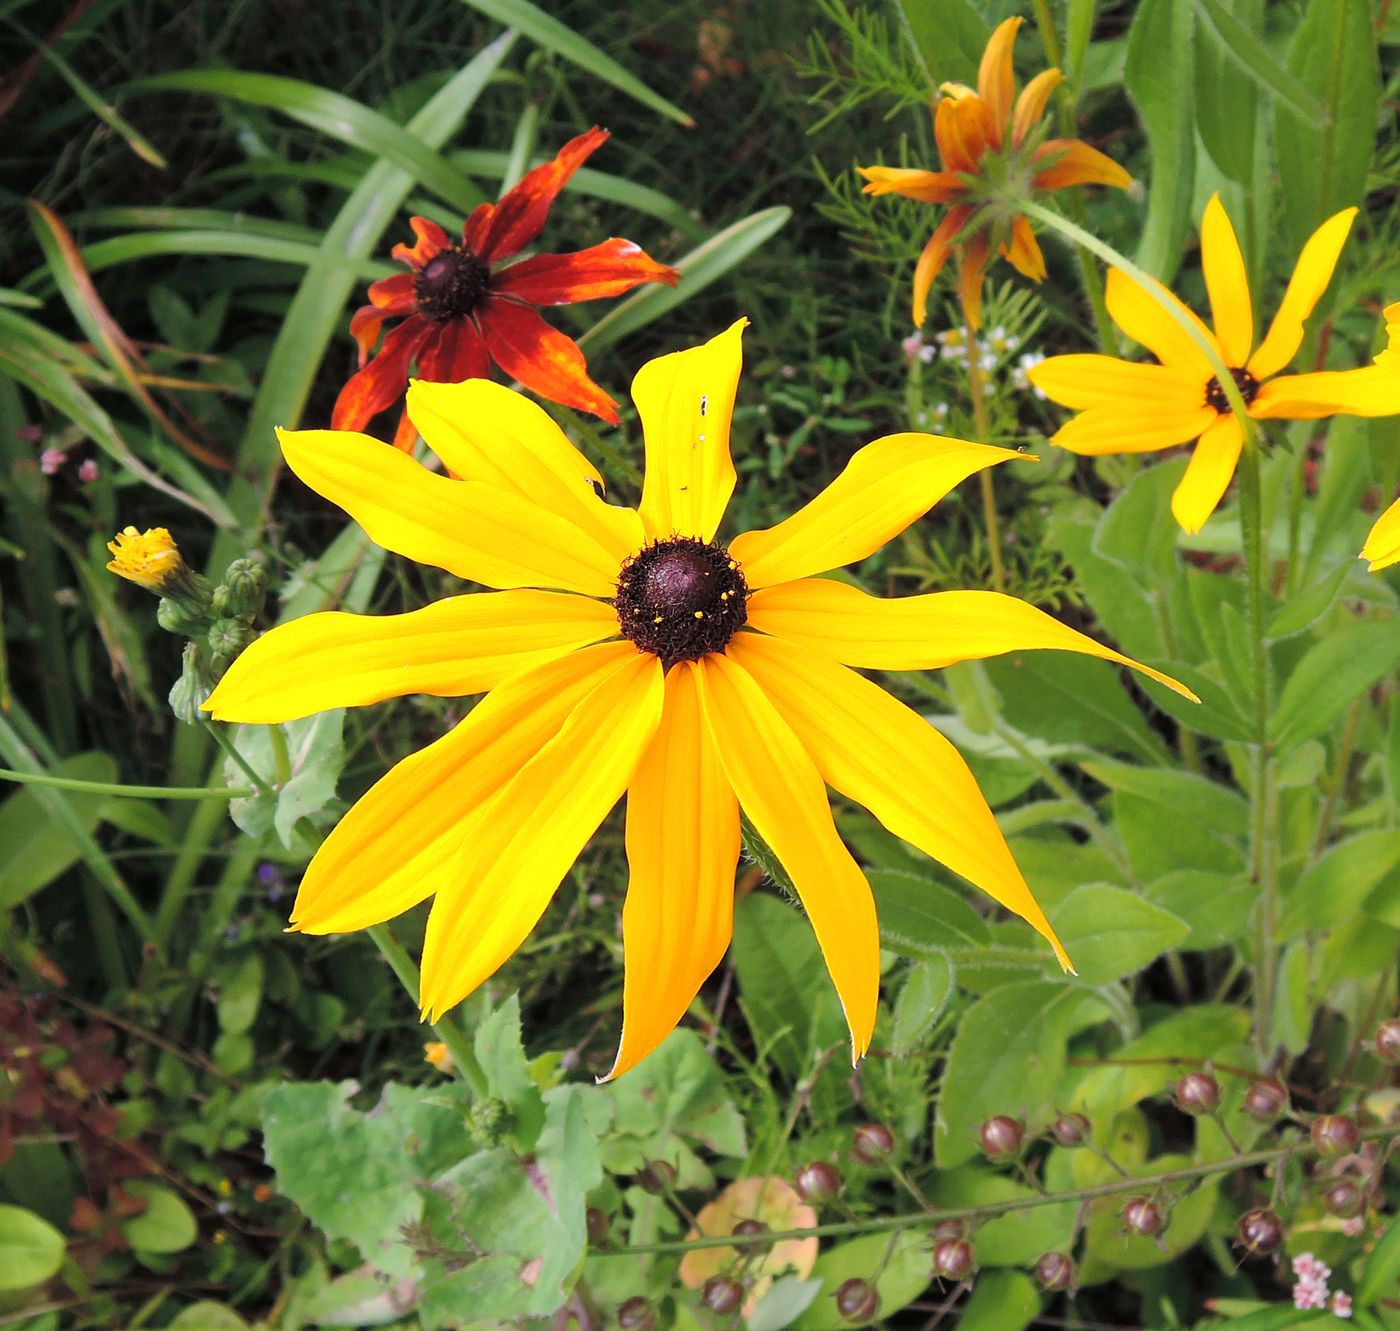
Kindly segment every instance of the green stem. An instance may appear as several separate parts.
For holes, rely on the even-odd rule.
[[[971,321],[966,321],[965,328],[967,347],[969,387],[977,441],[990,445],[990,424],[985,395],[985,383],[980,362],[980,345]],[[999,522],[991,469],[985,467],[979,474],[979,480],[985,528],[989,547],[993,590],[1001,591],[1006,587]]]
[[[833,1237],[917,1227],[928,1227],[945,1220],[979,1220],[1044,1206],[1109,1197],[1129,1191],[1147,1193],[1170,1183],[1185,1182],[1283,1160],[1315,1150],[1309,1136],[1289,1145],[1233,1155],[1229,1158],[1146,1175],[1128,1176],[1108,1183],[957,1208],[936,1209],[781,1231],[765,1231],[760,1234],[728,1234],[627,1246],[625,1252],[630,1255],[677,1253],[712,1247],[740,1247],[814,1237]],[[1384,1140],[1392,1144],[1400,1132],[1394,1125],[1362,1130],[1361,1141]]]
[[[464,1033],[451,1020],[443,1019],[433,1024],[433,1029],[452,1056],[455,1069],[468,1084],[476,1097],[484,1098],[490,1093],[486,1075]],[[368,926],[366,931],[392,969],[412,1001],[419,1003],[420,977],[418,968],[394,935],[388,924]]]
[[[285,734],[280,724],[273,724],[268,727],[270,743],[274,761],[274,784],[277,789],[283,788],[291,777],[291,761]]]
[[[220,723],[212,722],[201,718],[199,724],[211,734],[221,749],[244,773],[252,782],[257,792],[267,798],[276,798],[276,792],[259,773],[255,770],[223,731]]]
[[[135,798],[157,799],[226,800],[249,796],[254,792],[250,789],[201,787],[168,787],[127,785],[80,780],[0,768],[0,779],[20,784],[50,787],[72,791]]]
[[[157,943],[163,949],[168,945],[181,912],[208,850],[218,836],[223,822],[224,812],[220,804],[212,801],[201,802],[194,810],[162,893],[155,917],[154,930]],[[217,776],[219,768],[215,763],[210,774]]]

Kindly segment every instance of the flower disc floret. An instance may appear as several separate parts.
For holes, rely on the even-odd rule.
[[[467,317],[475,311],[487,295],[490,275],[490,266],[473,251],[462,245],[451,245],[429,260],[414,277],[414,293],[419,311],[432,321],[441,322]]]
[[[723,545],[675,535],[649,544],[625,562],[619,574],[615,604],[622,634],[643,651],[659,656],[667,665],[721,651],[745,623],[748,589],[738,564]]]

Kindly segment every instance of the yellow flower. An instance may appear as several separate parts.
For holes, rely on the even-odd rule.
[[[859,450],[825,491],[784,522],[719,543],[715,537],[736,481],[728,437],[741,363],[742,319],[710,342],[645,364],[631,387],[645,434],[646,478],[638,510],[605,503],[602,477],[537,404],[488,380],[410,386],[409,416],[451,476],[367,436],[331,431],[280,432],[286,463],[306,484],[347,511],[383,548],[497,590],[451,597],[411,613],[378,617],[320,612],[273,629],[236,660],[206,706],[220,720],[273,723],[404,694],[486,695],[449,734],[398,764],[347,813],[307,867],[292,914],[296,929],[338,934],[382,922],[434,895],[422,960],[422,1009],[435,1016],[461,1001],[511,957],[537,923],[562,877],[624,791],[630,876],[623,916],[624,1012],[615,1076],[649,1053],[678,1021],[729,945],[741,807],[787,869],[814,928],[860,1056],[871,1039],[879,986],[879,935],[871,889],[835,831],[826,785],[864,805],[889,828],[1029,921],[1067,959],[1022,877],[967,765],[932,725],[851,668],[914,670],[1029,648],[1071,649],[1150,672],[1013,597],[975,590],[884,600],[818,574],[867,558],[967,477],[1019,453],[926,434],[892,434]]]
[[[945,83],[934,109],[934,131],[943,170],[935,171],[874,166],[857,168],[867,181],[863,192],[874,195],[893,193],[935,205],[948,205],[948,211],[923,250],[915,269],[912,312],[915,328],[924,324],[928,292],[951,252],[959,251],[959,297],[970,326],[979,328],[983,274],[994,250],[1032,281],[1041,282],[1047,270],[1028,218],[1016,208],[1018,199],[1090,182],[1127,189],[1132,178],[1119,164],[1078,139],[1038,140],[1037,130],[1052,92],[1064,79],[1055,67],[1038,74],[1016,97],[1013,46],[1021,18],[1006,19],[995,29],[983,53],[976,91],[959,84]]]
[[[1368,571],[1375,572],[1400,562],[1400,498],[1381,515],[1372,528],[1360,556],[1368,560]],[[1375,364],[1390,372],[1400,383],[1400,301],[1385,307],[1383,314],[1387,322],[1388,346],[1375,357]]]
[[[426,1042],[423,1047],[425,1060],[437,1070],[445,1072],[451,1072],[454,1066],[454,1061],[451,1053],[444,1042]]]
[[[1051,437],[1053,442],[1076,453],[1094,455],[1154,451],[1197,440],[1189,466],[1172,499],[1172,512],[1185,531],[1197,533],[1218,506],[1235,472],[1244,436],[1205,354],[1155,298],[1115,268],[1107,279],[1107,307],[1118,328],[1157,357],[1157,363],[1138,363],[1096,354],[1051,357],[1028,371],[1028,379],[1053,401],[1081,412]],[[1324,222],[1306,243],[1267,335],[1257,347],[1252,303],[1243,259],[1234,231],[1217,195],[1206,207],[1201,232],[1202,266],[1215,324],[1214,333],[1162,286],[1156,288],[1193,324],[1229,368],[1253,419],[1314,419],[1340,414],[1379,416],[1400,413],[1400,378],[1377,365],[1348,371],[1278,375],[1298,351],[1306,321],[1328,284],[1357,209],[1345,209]]]
[[[168,530],[162,527],[139,532],[134,526],[128,526],[106,545],[113,558],[106,566],[109,571],[154,593],[164,594],[180,582],[185,568],[181,555]]]

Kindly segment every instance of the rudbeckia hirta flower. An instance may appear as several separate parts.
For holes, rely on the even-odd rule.
[[[1396,500],[1380,517],[1371,529],[1360,556],[1368,560],[1368,571],[1375,572],[1400,562],[1400,500]],[[1387,323],[1388,346],[1375,357],[1375,364],[1395,377],[1396,382],[1400,385],[1400,301],[1385,307],[1384,313]]]
[[[1188,468],[1172,497],[1172,513],[1186,532],[1197,533],[1219,504],[1235,472],[1244,436],[1206,354],[1154,297],[1116,268],[1107,275],[1107,307],[1118,328],[1157,357],[1157,363],[1133,362],[1095,354],[1050,357],[1029,371],[1028,379],[1054,402],[1081,412],[1053,435],[1051,441],[1076,453],[1092,455],[1154,451],[1196,441]],[[1160,284],[1156,288],[1216,351],[1231,374],[1252,419],[1315,419],[1334,415],[1379,416],[1400,413],[1400,378],[1377,365],[1352,370],[1279,375],[1301,346],[1305,322],[1327,287],[1357,210],[1345,209],[1324,222],[1306,242],[1266,337],[1255,347],[1254,314],[1243,257],[1228,216],[1216,195],[1206,207],[1201,232],[1201,259],[1215,326],[1214,332]]]
[[[867,181],[863,191],[873,195],[893,193],[948,209],[922,252],[915,268],[912,311],[915,328],[924,324],[929,290],[952,251],[959,254],[959,295],[969,325],[979,328],[983,275],[993,253],[998,253],[1029,279],[1039,283],[1046,275],[1046,264],[1027,217],[1017,209],[1017,200],[1083,183],[1128,188],[1132,179],[1121,165],[1077,138],[1040,139],[1038,131],[1050,96],[1064,77],[1053,67],[1034,77],[1017,96],[1013,60],[1014,39],[1023,20],[1011,17],[995,28],[980,62],[977,91],[956,83],[944,83],[934,110],[934,131],[943,170],[937,171],[874,166],[857,168]]]
[[[399,763],[350,809],[308,866],[291,916],[296,929],[337,934],[385,921],[433,895],[422,960],[422,1009],[432,1015],[453,1007],[496,971],[527,937],[578,854],[625,791],[629,881],[623,916],[624,1016],[614,1076],[646,1056],[676,1024],[729,944],[742,808],[787,870],[814,928],[860,1056],[872,1038],[879,984],[879,935],[871,888],[835,830],[827,785],[865,806],[894,833],[964,877],[1036,927],[1069,965],[964,761],[932,725],[855,670],[914,670],[1035,647],[1077,651],[1127,665],[1179,687],[1011,596],[972,590],[883,600],[821,574],[867,558],[971,474],[1022,456],[1008,450],[924,434],[896,433],[861,448],[825,490],[787,520],[722,541],[717,534],[736,480],[728,439],[741,363],[742,320],[707,344],[645,364],[631,387],[644,431],[646,476],[638,509],[608,504],[600,474],[535,403],[490,381],[412,385],[407,410],[450,477],[366,436],[328,431],[282,432],[281,447],[293,473],[348,513],[385,549],[497,590],[456,596],[400,616],[317,613],[270,630],[235,662],[207,704],[216,719],[268,723],[410,693],[485,696],[448,735]]]
[[[360,369],[344,386],[332,411],[333,428],[357,431],[400,398],[415,360],[419,380],[444,383],[489,376],[492,361],[525,387],[553,401],[617,422],[616,403],[589,377],[583,353],[572,339],[549,325],[534,308],[619,296],[644,282],[676,283],[678,272],[655,261],[630,240],[612,238],[584,250],[565,254],[540,254],[507,264],[541,232],[556,196],[579,167],[610,135],[597,126],[567,143],[554,159],[531,170],[495,204],[481,204],[465,222],[460,242],[452,240],[439,224],[418,216],[410,220],[416,243],[396,246],[392,255],[413,270],[383,279],[369,287],[370,304],[358,309],[349,326],[359,345]],[[415,436],[406,411],[395,434],[396,447],[411,448]],[[401,317],[373,360],[369,360],[385,321]]]

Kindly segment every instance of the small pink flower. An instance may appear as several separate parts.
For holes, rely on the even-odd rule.
[[[54,476],[61,470],[66,461],[66,455],[64,451],[56,448],[47,448],[40,454],[40,468],[42,473],[47,476]]]
[[[1343,1234],[1350,1237],[1360,1236],[1365,1230],[1365,1219],[1361,1216],[1356,1216],[1343,1220],[1341,1227]]]
[[[84,484],[91,484],[97,480],[100,474],[99,465],[95,459],[87,458],[80,464],[78,473],[80,481]]]
[[[1306,1279],[1300,1281],[1294,1287],[1292,1294],[1294,1304],[1299,1310],[1320,1309],[1326,1307],[1327,1295],[1327,1287],[1325,1282]]]
[[[1333,1294],[1331,1302],[1331,1311],[1338,1318],[1347,1319],[1351,1318],[1353,1301],[1350,1295],[1342,1291],[1338,1291]]]
[[[911,361],[918,356],[924,344],[921,334],[916,331],[903,339],[900,344],[906,358]]]
[[[44,431],[42,426],[38,424],[30,424],[19,427],[16,433],[18,438],[27,442],[38,442],[42,439]]]

